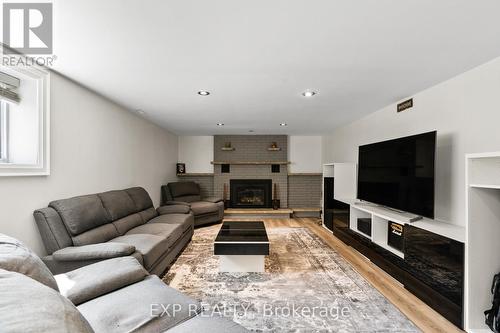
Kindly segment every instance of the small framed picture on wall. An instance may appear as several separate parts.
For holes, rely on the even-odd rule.
[[[185,163],[177,163],[177,174],[185,174],[186,172]]]

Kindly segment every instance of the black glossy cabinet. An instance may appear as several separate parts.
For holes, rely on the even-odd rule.
[[[458,326],[462,327],[464,271],[464,243],[459,242],[443,236],[418,228],[411,225],[406,225],[404,232],[404,240],[405,268],[409,274],[425,284],[432,290],[441,296],[428,300],[435,303],[435,309],[446,317]],[[424,297],[430,297],[417,287],[410,284],[404,286],[421,298]]]
[[[404,251],[404,225],[395,222],[389,221],[388,223],[388,227],[387,234],[388,232],[387,241],[388,245],[393,248],[399,251]]]
[[[333,230],[333,222],[334,216],[333,212],[334,206],[334,201],[333,197],[334,193],[334,177],[324,177],[323,182],[323,211],[324,217],[323,215],[324,224],[329,230]]]
[[[372,233],[371,231],[372,227],[372,219],[370,218],[358,218],[357,221],[357,230],[366,235],[370,237],[371,237]]]
[[[372,242],[368,239],[349,229],[347,223],[347,228],[333,228],[333,233],[344,242],[354,248],[396,279],[415,295],[458,327],[463,328],[463,288],[464,266],[464,244],[440,235],[406,224],[403,229],[403,250],[405,258],[401,258]],[[334,222],[338,219],[334,215]]]
[[[324,217],[324,225],[335,233],[335,229],[344,229],[349,228],[349,215],[350,207],[349,205],[334,199],[334,177],[324,177],[323,199],[323,203],[324,207],[323,211]]]
[[[333,210],[333,226],[334,226],[333,230],[347,230],[349,229],[350,219],[350,207],[349,205],[339,201],[335,200],[335,207]]]

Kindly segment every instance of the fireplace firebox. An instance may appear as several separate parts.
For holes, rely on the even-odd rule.
[[[272,208],[272,180],[268,179],[232,179],[230,182],[230,208]]]

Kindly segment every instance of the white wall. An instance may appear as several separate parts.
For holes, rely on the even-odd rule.
[[[498,101],[500,94],[500,57],[490,62],[443,83],[414,95],[414,108],[398,114],[395,103],[348,125],[334,130],[332,135],[324,137],[323,143],[324,162],[357,162],[357,149],[358,145],[434,130],[438,130],[436,185],[436,218],[448,221],[453,224],[464,225],[465,221],[465,169],[464,154],[476,152],[500,151],[500,109]]]
[[[52,74],[51,83],[51,175],[46,177],[0,177],[0,232],[20,239],[40,254],[45,253],[32,213],[37,208],[45,207],[52,200],[113,189],[119,189],[131,186],[143,186],[151,195],[156,206],[159,202],[161,185],[175,178],[175,165],[177,158],[177,137],[157,126],[135,115],[56,74]]]
[[[178,142],[178,161],[186,164],[186,173],[212,173],[214,169],[212,164],[214,151],[214,136],[180,136]]]
[[[322,173],[322,136],[288,136],[288,158],[291,162],[289,168],[289,172],[294,173]],[[186,173],[212,173],[214,169],[210,161],[213,161],[214,136],[179,136],[178,161],[186,164]]]
[[[288,157],[291,162],[289,166],[289,173],[322,173],[322,136],[289,136],[288,145]]]

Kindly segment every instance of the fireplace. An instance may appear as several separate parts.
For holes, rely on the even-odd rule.
[[[251,179],[232,179],[230,182],[230,208],[272,208],[272,180],[268,179],[259,179],[255,180]]]

